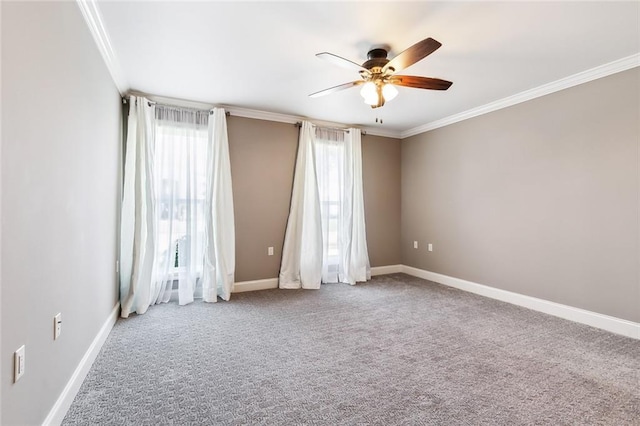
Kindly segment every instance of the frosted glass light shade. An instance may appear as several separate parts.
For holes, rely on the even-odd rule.
[[[360,92],[361,96],[363,97],[366,104],[371,105],[376,105],[378,102],[378,96],[376,84],[372,82],[366,82],[363,86]]]
[[[372,96],[368,96],[364,98],[364,102],[369,105],[377,105],[379,101],[377,93]]]
[[[398,93],[398,91],[393,85],[389,84],[385,84],[382,90],[382,92],[383,96],[386,102],[390,101],[396,97]]]

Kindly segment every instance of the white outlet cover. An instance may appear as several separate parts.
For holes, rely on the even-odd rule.
[[[428,251],[433,251],[433,244],[429,243],[431,244],[428,244]]]
[[[414,241],[413,245],[414,249],[417,249],[418,247],[418,241]]]

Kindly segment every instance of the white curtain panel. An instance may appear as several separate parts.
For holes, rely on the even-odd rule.
[[[145,313],[151,302],[151,288],[152,274],[155,255],[155,244],[153,170],[153,149],[155,118],[155,108],[143,97],[131,96],[128,120],[123,193],[121,212],[120,284],[121,316],[127,318],[131,312]]]
[[[208,135],[210,149],[207,158],[207,187],[206,210],[211,218],[206,227],[206,244],[204,262],[203,291],[203,299],[208,302],[216,302],[218,296],[225,300],[229,300],[234,281],[235,265],[235,232],[231,174],[225,109],[215,108],[209,120]]]
[[[344,257],[345,273],[344,282],[351,284],[371,280],[371,270],[367,247],[365,217],[362,172],[362,158],[361,135],[360,129],[351,128],[346,138],[345,167],[345,181],[350,179],[351,183],[345,183],[345,199],[352,198],[349,206],[346,202],[344,207],[352,213],[344,212],[345,218],[343,223],[345,227],[344,234],[350,237],[350,241],[344,245],[348,257]]]
[[[286,229],[279,281],[279,288],[292,289],[302,288],[309,289],[318,289],[321,283],[322,267],[322,231],[320,206],[315,166],[314,137],[314,129],[310,122],[303,121],[301,126],[291,202],[290,213]]]

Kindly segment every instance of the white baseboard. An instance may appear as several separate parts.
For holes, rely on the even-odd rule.
[[[236,293],[261,290],[272,289],[278,288],[278,278],[268,278],[270,279],[265,279],[249,281],[237,282],[234,285],[232,293]],[[397,264],[399,265],[392,265],[376,267],[371,267],[371,274],[372,276],[389,274],[402,272],[403,265]]]
[[[476,294],[527,308],[565,319],[584,324],[636,339],[640,339],[640,324],[630,321],[578,308],[495,288],[453,277],[403,265],[402,272],[407,274]]]
[[[278,278],[270,278],[268,279],[254,280],[250,281],[236,282],[231,293],[236,293],[278,288]],[[371,276],[385,275],[404,272],[405,265],[400,264],[388,265],[375,267],[371,267]]]
[[[395,265],[391,265],[375,267],[371,267],[371,276],[384,275],[403,272],[403,265],[399,264]]]
[[[270,289],[274,289],[278,288],[278,278],[268,278],[270,279],[255,280],[251,281],[235,282],[231,293],[236,293]]]
[[[72,403],[83,382],[112,328],[119,316],[120,304],[118,302],[96,336],[75,370],[73,374],[46,418],[42,424],[48,426],[50,425],[55,426],[60,425]]]

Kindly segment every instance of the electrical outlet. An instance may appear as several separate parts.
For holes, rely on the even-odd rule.
[[[414,241],[413,243],[413,247],[414,249],[418,249],[418,241]]]
[[[25,370],[25,345],[22,345],[14,354],[14,383],[18,381],[24,374]]]
[[[429,243],[428,246],[428,251],[432,252],[433,250],[433,244]]]
[[[60,337],[62,324],[62,320],[61,313],[58,313],[58,314],[54,316],[54,340],[56,340]]]
[[[268,247],[268,256],[273,256],[274,254],[274,247]]]

